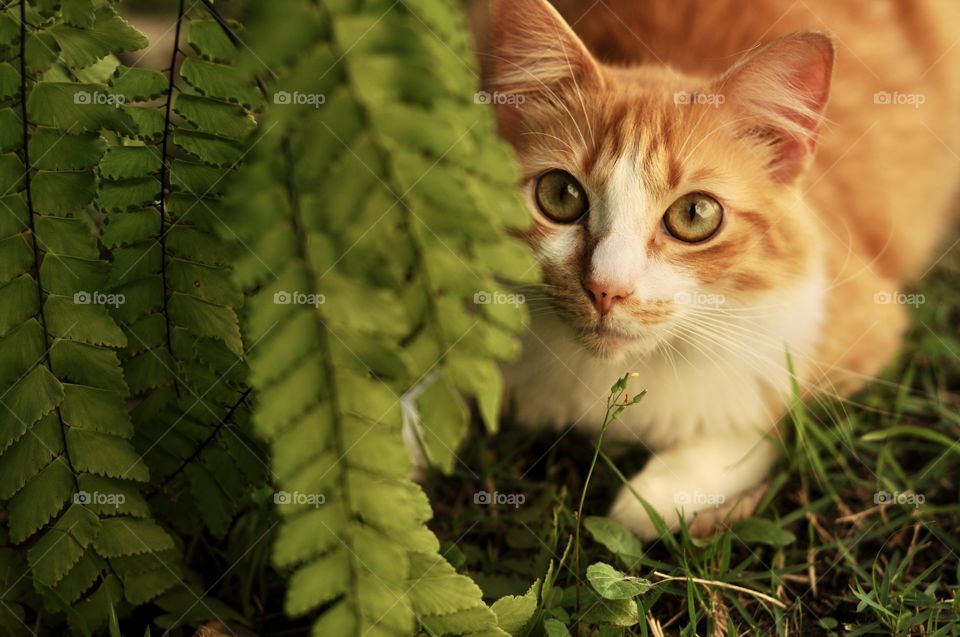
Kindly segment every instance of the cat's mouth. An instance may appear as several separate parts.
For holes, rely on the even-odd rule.
[[[585,331],[581,339],[584,346],[595,355],[604,358],[615,358],[628,353],[632,354],[647,350],[653,347],[655,339],[651,339],[651,337],[623,331],[611,326],[602,320],[594,327]]]
[[[593,329],[593,334],[599,341],[613,345],[623,344],[635,342],[640,339],[636,335],[628,334],[610,327],[602,322]]]

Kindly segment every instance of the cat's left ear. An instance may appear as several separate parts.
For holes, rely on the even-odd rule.
[[[546,0],[491,0],[491,18],[493,34],[493,68],[492,87],[499,92],[532,96],[541,94],[555,95],[567,88],[575,89],[591,83],[602,83],[599,66],[582,42],[553,6]]]
[[[834,59],[834,45],[828,36],[814,32],[801,32],[782,37],[761,48],[733,67],[719,81],[714,90],[724,95],[727,105],[737,109],[744,133],[761,139],[770,144],[774,153],[769,168],[779,180],[786,183],[793,182],[802,171],[816,147],[824,111],[829,95]]]

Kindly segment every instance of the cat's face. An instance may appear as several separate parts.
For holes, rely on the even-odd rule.
[[[784,286],[803,279],[814,265],[815,222],[805,208],[798,180],[814,147],[820,113],[827,98],[833,51],[827,38],[809,33],[781,40],[763,49],[719,79],[689,78],[665,68],[620,69],[599,64],[544,0],[506,0],[494,3],[495,49],[494,95],[502,134],[514,146],[522,171],[522,191],[534,221],[525,238],[540,260],[549,298],[586,348],[600,356],[617,357],[647,352],[700,322],[722,323],[724,313],[744,311]]]

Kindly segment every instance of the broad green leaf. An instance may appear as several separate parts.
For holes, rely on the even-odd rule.
[[[510,596],[502,597],[492,604],[491,608],[497,616],[498,626],[515,637],[519,637],[525,627],[533,617],[537,609],[540,586],[539,578],[523,596]]]
[[[596,541],[604,546],[622,560],[627,568],[636,568],[640,560],[644,555],[643,544],[630,530],[614,520],[604,517],[591,516],[584,519],[583,525]]]
[[[599,562],[591,565],[587,568],[587,577],[593,587],[603,598],[613,600],[631,599],[644,593],[652,586],[650,582],[644,579],[624,574],[606,563]]]

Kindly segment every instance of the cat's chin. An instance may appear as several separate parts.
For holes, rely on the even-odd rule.
[[[579,340],[583,348],[598,358],[615,362],[624,358],[642,356],[654,351],[660,340],[652,335],[637,335],[609,329],[602,326],[599,326],[582,333]]]

